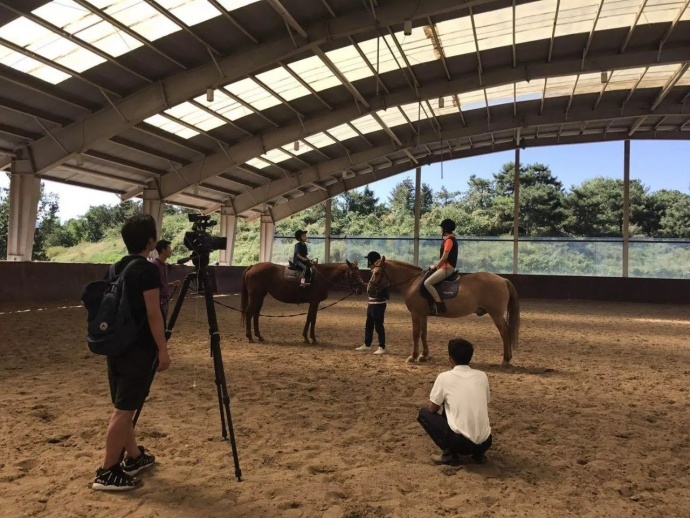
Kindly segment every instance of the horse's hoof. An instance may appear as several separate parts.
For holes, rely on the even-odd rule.
[[[253,338],[249,337],[246,338],[248,338],[248,342],[250,343],[254,343],[254,342]]]
[[[266,341],[263,337],[259,336],[257,338],[258,343],[259,342],[264,342]]]
[[[404,361],[408,364],[416,363],[417,359],[413,356],[411,355]]]
[[[509,369],[513,367],[512,366],[509,361],[505,360],[504,359],[501,365],[501,368],[505,369]]]
[[[316,345],[319,343],[315,338],[313,340],[312,338],[312,343]]]
[[[418,358],[418,362],[421,363],[426,363],[430,361],[430,357],[427,355],[423,355]]]

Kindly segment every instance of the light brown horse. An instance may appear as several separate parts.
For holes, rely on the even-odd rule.
[[[519,334],[520,318],[520,311],[518,295],[513,284],[508,280],[490,272],[480,272],[461,276],[459,293],[455,298],[445,300],[447,311],[440,317],[447,318],[456,318],[474,314],[481,316],[488,313],[498,329],[503,341],[503,365],[508,366],[512,358],[512,350],[517,347]],[[388,287],[399,290],[404,297],[405,303],[412,316],[414,344],[412,354],[406,359],[407,363],[428,361],[429,353],[427,338],[427,320],[430,313],[428,300],[419,294],[419,285],[424,273],[422,269],[411,264],[387,259],[383,257],[374,266],[367,290],[370,295],[374,296],[378,290]],[[423,354],[419,356],[419,340],[421,336]]]
[[[241,299],[242,323],[246,325],[246,335],[250,342],[253,342],[251,327],[252,319],[254,323],[254,333],[258,341],[264,341],[259,329],[259,318],[265,297],[269,294],[278,301],[289,304],[308,303],[309,307],[306,321],[303,332],[304,342],[309,343],[308,332],[314,344],[318,343],[314,333],[319,303],[328,297],[330,289],[338,287],[348,287],[352,293],[360,294],[363,282],[356,263],[347,262],[345,263],[316,264],[312,267],[311,286],[301,288],[298,281],[286,279],[286,267],[272,263],[258,263],[246,269],[242,278]]]

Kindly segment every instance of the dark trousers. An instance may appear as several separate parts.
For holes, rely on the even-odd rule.
[[[366,346],[371,346],[373,339],[373,333],[375,329],[379,340],[379,346],[385,349],[385,335],[384,320],[387,303],[381,304],[369,304],[367,310],[367,317],[365,327],[365,337],[364,342]]]
[[[449,451],[458,455],[471,455],[474,457],[480,457],[492,446],[492,436],[490,435],[486,441],[478,445],[473,442],[464,436],[453,431],[448,424],[446,416],[430,412],[426,407],[419,410],[418,421],[437,446],[444,451]]]
[[[310,266],[298,260],[294,260],[294,265],[302,271],[302,277],[308,282],[310,282],[311,278],[311,270]]]

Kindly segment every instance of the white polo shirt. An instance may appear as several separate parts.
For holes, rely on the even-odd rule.
[[[430,401],[443,408],[450,428],[456,433],[461,434],[476,444],[480,444],[487,440],[491,432],[488,414],[488,405],[490,398],[488,378],[484,372],[472,369],[466,365],[461,365],[439,375],[435,382],[430,395]]]

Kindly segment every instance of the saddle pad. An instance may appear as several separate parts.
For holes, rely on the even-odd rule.
[[[449,278],[435,285],[435,287],[439,295],[442,300],[450,299],[454,298],[458,295],[460,287],[460,275],[455,271]],[[432,300],[431,296],[425,287],[423,282],[434,272],[429,271],[420,282],[419,287],[419,293],[427,299]]]

